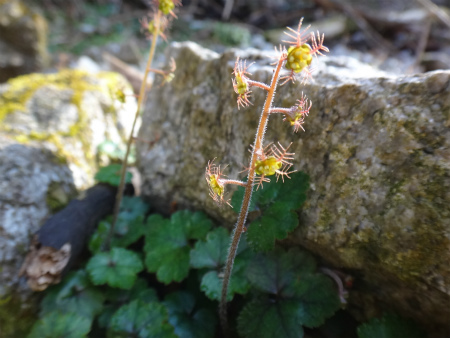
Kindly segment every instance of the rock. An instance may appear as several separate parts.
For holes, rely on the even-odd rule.
[[[46,20],[39,14],[31,9],[20,0],[0,0],[0,83],[4,82],[10,78],[40,70],[47,65],[49,58],[47,51],[47,32],[48,30]]]
[[[289,242],[306,247],[337,268],[347,269],[359,277],[355,282],[362,287],[350,292],[350,305],[360,313],[359,320],[382,308],[384,304],[431,327],[447,328],[450,311],[450,160],[450,71],[438,71],[410,76],[394,77],[350,58],[329,56],[316,64],[315,80],[304,86],[299,83],[289,84],[279,88],[275,99],[275,106],[290,107],[304,92],[314,103],[305,125],[306,132],[293,133],[290,126],[278,116],[271,117],[266,135],[267,142],[279,141],[284,145],[294,142],[290,150],[295,151],[294,168],[310,174],[311,186],[308,200],[301,213],[301,227],[289,237]],[[239,51],[232,50],[220,55],[189,42],[181,44],[173,43],[166,55],[175,58],[177,65],[176,77],[169,85],[152,90],[144,116],[139,138],[152,138],[160,134],[159,140],[151,150],[143,143],[137,145],[143,179],[142,194],[166,209],[173,200],[179,205],[202,209],[228,226],[234,224],[237,216],[227,208],[219,209],[209,197],[203,171],[208,161],[217,156],[216,163],[229,164],[226,174],[235,179],[249,159],[248,149],[253,140],[265,94],[257,88],[252,93],[253,106],[238,111],[231,81],[236,56],[256,62],[249,70],[254,80],[268,82],[272,73],[268,58],[256,50]]]
[[[25,337],[25,327],[17,328],[17,318],[29,318],[28,314],[34,315],[35,300],[25,282],[19,279],[18,272],[28,249],[31,235],[36,232],[49,215],[63,206],[76,196],[76,192],[93,184],[93,176],[96,171],[98,153],[97,148],[103,141],[110,140],[124,147],[124,136],[129,133],[136,108],[135,99],[130,97],[124,105],[114,98],[115,90],[121,89],[131,93],[131,88],[124,78],[115,73],[100,73],[93,76],[78,70],[67,70],[54,74],[31,74],[12,79],[0,87],[0,306],[0,337]]]

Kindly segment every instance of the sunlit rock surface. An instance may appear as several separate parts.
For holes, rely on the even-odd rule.
[[[119,89],[131,92],[130,86],[120,75],[113,73],[100,73],[96,75],[89,75],[81,71],[66,70],[56,74],[31,74],[12,79],[0,87],[0,327],[1,337],[23,337],[25,327],[17,328],[17,318],[25,319],[26,313],[33,314],[31,310],[34,302],[30,297],[31,292],[18,275],[20,267],[27,252],[31,236],[51,214],[61,208],[77,195],[77,191],[88,187],[94,183],[94,175],[97,169],[98,146],[108,139],[124,147],[124,136],[129,133],[136,108],[135,99],[131,97],[124,103],[120,103],[115,97],[115,91]]]
[[[280,141],[283,146],[293,142],[291,150],[295,152],[294,168],[310,174],[311,186],[308,200],[300,214],[301,225],[288,241],[305,247],[322,257],[328,264],[356,275],[355,288],[350,291],[350,303],[358,309],[361,318],[383,309],[383,304],[428,325],[446,326],[450,317],[450,166],[450,71],[440,71],[396,78],[350,58],[330,56],[316,62],[314,81],[304,86],[297,82],[278,88],[275,100],[275,106],[291,107],[303,91],[314,103],[305,125],[306,132],[293,133],[292,128],[278,116],[271,117],[265,143]],[[230,51],[222,55],[206,50],[193,43],[175,43],[167,50],[167,56],[175,58],[177,65],[176,77],[170,84],[153,89],[144,112],[140,140],[158,140],[152,148],[145,142],[137,143],[144,183],[143,194],[163,210],[175,205],[203,209],[227,226],[232,226],[237,216],[227,208],[219,209],[209,197],[203,171],[208,161],[216,157],[216,162],[230,165],[225,173],[231,178],[237,177],[249,160],[248,149],[253,140],[265,94],[259,87],[252,90],[252,107],[238,110],[231,80],[236,55],[256,62],[249,70],[254,80],[269,82],[272,73],[271,60],[257,50]]]

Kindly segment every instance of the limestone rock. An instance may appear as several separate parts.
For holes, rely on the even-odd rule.
[[[32,233],[36,232],[51,212],[63,206],[76,196],[76,192],[93,184],[93,176],[97,169],[96,160],[98,153],[97,148],[102,142],[109,140],[124,147],[124,136],[129,133],[136,108],[135,99],[130,97],[124,105],[114,98],[115,90],[119,89],[131,92],[131,88],[124,78],[115,73],[102,73],[92,76],[80,71],[67,70],[54,74],[31,74],[12,79],[0,87],[0,329],[1,337],[23,337],[17,327],[17,316],[24,316],[24,312],[34,304],[28,288],[18,275],[20,267],[27,252]]]
[[[292,243],[306,247],[337,268],[348,269],[358,276],[357,282],[365,291],[350,291],[350,301],[368,314],[372,309],[361,303],[388,304],[406,316],[411,316],[428,325],[447,326],[450,315],[450,160],[450,70],[400,77],[391,76],[350,58],[329,56],[317,63],[313,81],[306,85],[288,84],[279,88],[275,100],[275,106],[291,107],[304,91],[314,104],[305,125],[306,132],[293,133],[290,126],[279,116],[271,117],[265,142],[281,141],[282,146],[294,142],[290,150],[295,151],[294,169],[305,171],[312,177],[308,200],[301,213],[301,227],[288,239]],[[253,89],[251,107],[238,111],[231,81],[236,56],[256,62],[249,70],[254,80],[269,82],[272,73],[271,60],[260,52],[252,50],[242,51],[233,50],[219,55],[192,43],[174,44],[168,49],[167,56],[176,58],[177,74],[170,85],[152,89],[144,116],[139,138],[152,139],[158,134],[161,138],[151,150],[143,143],[137,145],[143,179],[143,194],[163,207],[175,200],[179,205],[203,209],[230,227],[237,217],[227,209],[220,209],[210,200],[203,170],[208,161],[217,156],[216,163],[229,164],[226,174],[233,179],[249,160],[248,149],[253,140],[265,94],[257,88]]]
[[[20,0],[0,0],[0,83],[16,76],[33,72],[39,70],[47,64],[49,58],[47,50],[47,24],[45,18],[30,8]]]

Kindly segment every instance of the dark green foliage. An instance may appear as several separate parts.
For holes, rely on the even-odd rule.
[[[121,165],[119,164],[112,164],[105,167],[100,168],[100,170],[96,173],[95,178],[98,182],[105,183],[107,183],[113,186],[118,186],[120,183],[120,179]],[[128,172],[126,174],[125,180],[126,184],[131,182],[132,174]]]
[[[57,311],[53,311],[42,318],[35,323],[28,338],[54,338],[58,337],[71,338],[80,338],[87,337],[91,326],[91,320],[76,313],[61,313]]]
[[[158,215],[153,215],[148,218],[147,223],[148,230],[146,236],[145,251],[146,255],[145,262],[149,272],[155,272],[159,281],[167,284],[174,281],[179,282],[187,277],[189,270],[190,241],[196,239],[203,239],[213,224],[204,214],[199,212],[193,213],[186,211],[180,211],[173,214],[170,220],[165,219]]]
[[[104,293],[92,285],[85,270],[77,270],[79,271],[69,273],[60,284],[53,287],[48,291],[41,304],[41,316],[52,312],[57,307],[59,312],[64,313],[76,313],[91,320],[102,311],[105,297]]]
[[[113,236],[111,242],[113,247],[126,247],[134,243],[138,240],[145,234],[146,226],[144,218],[149,206],[143,202],[141,198],[124,196],[121,205]],[[109,235],[111,225],[110,218],[101,222],[89,242],[89,249],[92,253],[96,253],[104,249]]]
[[[289,232],[293,231],[298,225],[298,217],[295,211],[299,209],[306,199],[306,193],[309,186],[309,177],[305,174],[301,172],[290,175],[292,180],[288,180],[284,183],[272,180],[269,184],[264,184],[264,188],[254,192],[249,212],[260,213],[260,216],[249,224],[246,238],[251,248],[257,251],[269,251],[274,248],[275,240],[280,240],[286,238]],[[235,193],[232,198],[232,203],[234,210],[239,211],[244,189],[240,188]]]
[[[281,301],[275,300],[266,295],[254,299],[246,305],[240,314],[238,322],[238,331],[242,337],[275,338],[273,337],[294,338],[303,338],[303,327],[298,323],[298,319],[296,314],[297,308],[296,301],[287,300]]]
[[[335,288],[331,280],[322,274],[316,272],[314,260],[306,253],[293,248],[286,253],[281,249],[277,249],[267,254],[256,254],[249,265],[248,272],[248,277],[251,283],[259,292],[255,294],[253,300],[245,306],[238,318],[238,330],[243,337],[303,337],[302,326],[315,327],[320,325],[338,309],[340,304]]]
[[[212,222],[201,212],[179,211],[168,220],[158,215],[152,215],[144,222],[148,207],[137,198],[126,198],[122,206],[116,231],[112,239],[112,250],[102,252],[110,226],[108,219],[102,222],[88,244],[93,254],[85,268],[68,274],[61,284],[53,287],[48,291],[41,305],[40,321],[36,322],[29,337],[86,337],[92,325],[103,337],[150,337],[213,338],[217,332],[217,316],[215,307],[220,297],[222,285],[222,273],[227,255],[230,235],[227,229],[221,227],[211,230]],[[250,250],[244,237],[238,249],[228,290],[228,300],[232,301],[236,294],[244,295],[233,303],[237,310],[237,329],[241,337],[277,338],[282,337],[303,337],[303,327],[315,328],[322,325],[340,306],[336,287],[330,278],[318,272],[314,259],[308,254],[295,248],[287,251],[277,247],[272,251],[264,253]],[[272,184],[257,192],[252,217],[257,217],[248,230],[254,225],[270,230],[249,236],[254,248],[268,248],[280,236],[285,236],[286,231],[276,232],[277,222],[297,216],[293,211],[303,202],[306,185],[305,175],[293,175],[292,179],[282,185]],[[358,331],[360,338],[390,338],[402,335],[417,338],[421,337],[414,326],[397,318],[384,317],[362,325]],[[138,252],[123,248],[129,246],[139,249],[139,239],[145,236],[144,250],[145,264],[149,272],[155,273],[158,281],[165,284],[184,281],[192,268],[198,273],[192,273],[186,283],[175,284],[165,287],[143,271],[141,256]],[[292,183],[300,189],[283,188]],[[210,302],[207,298],[215,302],[213,310]],[[161,302],[153,286],[158,290]],[[168,289],[171,293],[165,296]],[[406,331],[412,327],[414,331]]]
[[[222,281],[219,275],[224,267],[227,255],[230,237],[228,231],[224,228],[218,228],[207,234],[206,241],[198,241],[190,254],[190,263],[192,267],[199,269],[206,268],[207,270],[204,274],[201,281],[201,290],[204,291],[208,298],[215,300],[220,300],[220,294],[222,286]],[[228,290],[228,299],[231,301],[235,293],[245,294],[249,290],[250,285],[245,275],[245,270],[248,263],[248,256],[244,252],[247,247],[245,241],[242,241],[239,247],[237,256],[235,262],[233,273]]]
[[[176,292],[167,296],[164,302],[169,312],[169,322],[175,329],[175,334],[180,338],[208,338],[214,336],[215,328],[217,323],[217,319],[214,312],[212,312],[208,309],[202,308],[199,309],[196,303],[194,296],[186,292]]]
[[[368,322],[358,327],[357,332],[359,338],[396,338],[400,337],[415,338],[424,338],[425,336],[424,332],[411,320],[405,319],[393,314],[385,314],[380,318],[373,318]]]
[[[125,289],[130,289],[133,285],[137,277],[137,275],[143,268],[141,260],[135,252],[121,248],[113,248],[108,252],[100,252],[93,256],[89,261],[86,267],[92,281],[96,285],[107,284],[110,286]]]
[[[108,338],[136,337],[141,338],[174,338],[178,337],[173,333],[173,328],[168,322],[168,315],[167,310],[162,304],[155,302],[146,303],[140,300],[135,300],[130,303],[121,307],[115,312],[110,321],[108,332]]]
[[[106,242],[107,237],[108,237],[111,225],[109,221],[105,220],[104,220],[99,223],[99,224],[96,230],[92,236],[91,237],[88,244],[89,250],[94,254],[103,250]]]
[[[126,290],[114,288],[106,288],[104,292],[105,297],[108,304],[104,306],[104,309],[98,318],[98,323],[101,328],[108,328],[110,320],[112,316],[117,310],[121,304],[125,304],[130,302],[134,300],[140,300],[147,303],[152,302],[158,302],[158,298],[155,290],[148,287],[147,283],[144,279],[138,278],[130,290]]]

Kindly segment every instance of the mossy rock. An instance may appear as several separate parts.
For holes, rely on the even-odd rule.
[[[53,151],[61,163],[71,164],[74,170],[80,170],[76,175],[79,179],[75,182],[78,188],[84,188],[93,183],[93,175],[96,170],[96,156],[97,148],[104,140],[111,140],[118,144],[124,144],[134,110],[134,99],[128,100],[124,103],[119,102],[114,95],[118,89],[131,91],[128,83],[119,74],[107,72],[92,75],[80,70],[65,70],[52,74],[44,74],[36,73],[22,76],[11,79],[5,85],[0,87],[0,133],[22,144],[39,144]]]

